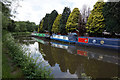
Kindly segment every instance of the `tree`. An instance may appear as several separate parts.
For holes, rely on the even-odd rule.
[[[44,18],[42,19],[44,20],[43,25],[43,31],[46,30],[48,30],[49,22],[49,18],[50,14],[46,14]],[[39,23],[39,25],[40,25],[40,24]]]
[[[20,6],[18,6],[19,5],[19,2],[20,0],[0,0],[0,4],[2,5],[0,7],[2,7],[2,9],[0,10],[0,14],[2,14],[2,28],[11,32],[11,31],[14,31],[15,30],[15,23],[14,23],[14,20],[11,19],[11,17],[13,17],[13,14],[10,13],[14,13],[15,14],[16,13],[16,8]],[[12,5],[14,3],[14,5]],[[11,8],[11,6],[13,7]],[[12,10],[13,8],[14,10]],[[16,5],[16,6],[15,5]],[[2,10],[2,11],[1,11]]]
[[[49,16],[48,21],[48,30],[51,35],[52,24],[53,26],[54,21],[56,18],[58,14],[59,13],[55,10],[53,10]]]
[[[78,29],[79,31],[80,36],[84,36],[84,34],[86,31],[85,27],[85,23],[82,18],[82,17],[81,13],[79,16],[78,25],[77,31]]]
[[[15,32],[24,32],[28,31],[29,32],[37,31],[38,27],[34,22],[24,21],[15,21]]]
[[[105,29],[107,32],[114,33],[118,33],[119,35],[120,31],[120,1],[118,2],[107,2],[104,7],[103,10],[103,12],[105,20]]]
[[[37,32],[43,32],[43,25],[44,21],[43,18],[40,22],[39,28],[38,29],[39,31]]]
[[[25,27],[27,27],[25,22],[21,21],[19,21],[18,24],[19,24],[20,32],[26,32],[27,30],[27,28]]]
[[[15,30],[15,32],[20,32],[20,27],[18,23],[18,22],[15,21],[15,27],[16,25]]]
[[[74,8],[72,12],[69,16],[67,21],[66,25],[65,29],[66,27],[67,32],[71,32],[75,31],[78,26],[78,21],[80,13],[79,9],[78,8]]]
[[[70,8],[66,7],[65,7],[63,11],[62,16],[60,20],[60,24],[59,31],[61,34],[66,34],[67,33],[65,28],[67,20],[71,12]]]
[[[8,29],[8,25],[9,25],[11,18],[10,20],[11,14],[9,13],[11,13],[10,9],[7,5],[0,1],[0,3],[2,6],[2,12],[1,10],[2,16],[2,28],[7,30]]]
[[[8,25],[7,30],[11,32],[15,32],[15,26],[16,28],[15,21],[13,20],[9,20],[9,21]]]
[[[104,30],[105,25],[105,21],[103,15],[103,8],[105,4],[104,1],[101,0],[101,1],[96,2],[96,4],[94,6],[93,10],[92,10],[87,22],[86,27],[88,33],[96,36],[101,36],[101,35]]]
[[[60,24],[61,14],[58,14],[58,15],[55,20],[52,27],[52,32],[57,33],[58,33]]]

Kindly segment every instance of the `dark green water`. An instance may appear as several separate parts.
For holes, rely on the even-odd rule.
[[[48,65],[52,70],[52,74],[54,74],[54,77],[57,78],[89,78],[87,77],[96,78],[107,78],[120,77],[119,72],[120,63],[119,62],[120,60],[118,51],[108,49],[104,49],[93,47],[83,46],[72,44],[64,43],[51,40],[39,39],[31,37],[15,37],[15,38],[24,48],[28,48],[28,52],[29,51],[33,54],[34,58],[38,57],[41,59],[38,61],[42,61],[45,63],[42,65]]]

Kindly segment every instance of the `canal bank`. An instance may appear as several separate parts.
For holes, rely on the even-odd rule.
[[[50,69],[46,69],[46,67],[43,68],[41,65],[42,63],[43,62],[36,64],[37,59],[33,59],[33,56],[32,58],[30,51],[28,54],[26,49],[26,52],[24,48],[24,51],[22,47],[19,43],[16,43],[14,39],[11,34],[12,33],[10,33],[7,31],[3,31],[3,39],[2,37],[3,41],[2,39],[3,43],[3,50],[4,52],[2,53],[3,55],[3,63],[2,67],[5,67],[3,68],[2,69],[3,74],[2,77],[3,79],[8,78],[14,78],[11,76],[12,72],[11,74],[11,69],[9,68],[14,68],[13,65],[20,69],[20,71],[18,73],[22,72],[21,73],[21,75],[25,76],[24,77],[25,78],[30,78],[28,79],[35,78],[51,78],[52,76],[50,74]],[[9,64],[7,61],[10,61],[11,60],[13,64],[12,66],[10,65]],[[22,77],[14,76],[15,79],[16,78],[24,78]],[[4,73],[6,72],[7,69],[8,71],[8,73]],[[5,50],[8,51],[6,52],[5,51]],[[9,66],[11,67],[6,67]],[[4,53],[8,53],[6,54]],[[17,73],[15,74],[17,75]]]

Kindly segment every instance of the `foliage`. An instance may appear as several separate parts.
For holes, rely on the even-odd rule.
[[[71,32],[75,31],[78,26],[78,21],[80,13],[79,9],[78,8],[74,8],[72,12],[69,16],[67,21],[66,25],[65,29],[66,27],[67,32]]]
[[[60,24],[61,14],[58,14],[58,15],[55,20],[52,27],[52,32],[57,33],[58,33]]]
[[[33,22],[25,21],[15,21],[15,32],[24,32],[29,31],[30,32],[37,31],[38,26]]]
[[[3,31],[3,39],[2,37],[3,41],[3,45],[6,46],[9,51],[9,53],[8,53],[11,57],[13,61],[16,65],[17,66],[21,68],[25,78],[30,78],[28,79],[37,78],[51,78],[50,71],[51,70],[46,69],[46,67],[43,68],[42,66],[42,62],[38,63],[37,64],[38,57],[37,59],[33,59],[33,56],[32,58],[31,53],[27,53],[26,51],[23,51],[22,46],[19,46],[21,45],[15,43],[14,40],[14,39],[9,32],[5,31]]]
[[[105,3],[102,1],[100,2],[96,2],[96,4],[94,6],[93,10],[92,10],[87,22],[86,27],[88,33],[97,35],[102,33],[104,30],[105,25],[105,21],[103,16],[103,12],[102,11]]]
[[[12,61],[7,54],[8,54],[8,51],[6,47],[4,46],[2,46],[2,50],[3,48],[2,53],[3,51],[2,56],[2,76],[3,80],[5,78],[23,78],[23,76],[22,72]],[[15,74],[14,75],[14,73],[15,73]]]
[[[42,19],[40,23],[40,25],[38,29],[38,32],[43,32],[43,26],[44,20]]]
[[[71,12],[70,8],[66,7],[65,7],[63,11],[62,16],[60,20],[60,25],[59,30],[61,34],[66,34],[67,33],[65,28],[67,20]]]
[[[119,28],[120,24],[120,1],[118,2],[107,2],[104,7],[103,10],[103,12],[105,20],[105,30],[112,33],[118,33],[119,35],[120,31],[120,26]]]
[[[48,30],[50,34],[51,32],[52,26],[54,22],[54,21],[56,18],[58,14],[59,13],[55,10],[53,10],[49,16],[48,21]]]
[[[3,28],[2,26],[3,29],[7,29],[10,22],[10,15],[11,17],[10,12],[11,12],[7,5],[3,4],[4,3],[0,1],[0,3],[2,6],[2,24]]]
[[[49,15],[51,14],[46,14],[44,18],[43,19],[44,23],[43,21],[43,31],[46,30],[48,30],[48,27],[49,23],[48,25],[49,19]]]
[[[15,21],[10,18],[12,16],[11,13],[11,9],[10,9],[8,4],[10,4],[10,2],[2,0],[4,1],[2,2],[0,2],[1,5],[2,3],[2,28],[11,32],[23,32],[30,31],[31,32],[38,29],[36,28],[38,27],[34,22],[24,21]]]
[[[82,20],[82,16],[80,12],[78,23],[78,28],[76,29],[80,31],[79,32],[80,36],[84,36],[84,34],[86,31],[85,27],[85,23],[83,19]]]
[[[52,26],[54,22],[54,21],[56,18],[58,14],[56,10],[53,10],[50,14],[46,14],[44,18],[42,19],[43,21],[43,28],[42,29],[44,33],[45,30],[49,31],[50,34],[51,32]],[[41,23],[40,21],[40,23],[39,26]]]

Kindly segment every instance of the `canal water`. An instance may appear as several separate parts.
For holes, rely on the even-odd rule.
[[[39,57],[39,61],[41,61],[45,63],[42,65],[46,65],[53,70],[51,74],[53,74],[55,78],[113,78],[120,77],[119,73],[120,63],[119,64],[120,59],[118,56],[120,55],[118,52],[118,51],[110,49],[104,49],[100,48],[92,47],[81,45],[70,44],[56,41],[52,40],[43,39],[32,37],[15,37],[16,41],[20,43],[23,47],[28,49],[28,51],[30,51],[34,57],[34,58]]]

